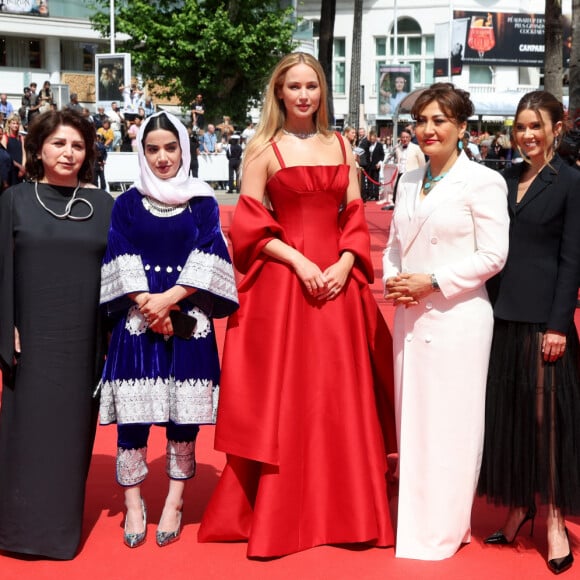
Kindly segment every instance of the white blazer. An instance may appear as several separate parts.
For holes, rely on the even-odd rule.
[[[436,560],[452,556],[461,544],[470,540],[471,509],[479,472],[483,442],[486,380],[493,325],[493,315],[484,282],[501,269],[507,257],[509,221],[507,209],[507,187],[503,177],[494,171],[469,160],[463,152],[447,175],[437,183],[423,200],[419,201],[425,167],[407,173],[401,178],[388,244],[383,256],[384,280],[401,272],[435,274],[442,292],[433,292],[412,307],[398,306],[395,313],[393,340],[395,387],[395,409],[399,450],[399,498],[396,557]]]

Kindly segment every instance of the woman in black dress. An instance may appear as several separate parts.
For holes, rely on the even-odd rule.
[[[106,244],[113,198],[91,185],[94,162],[94,127],[76,112],[67,110],[40,114],[26,137],[27,173],[32,182],[20,184],[3,192],[0,198],[0,359],[3,381],[0,415],[0,550],[70,560],[76,553],[81,539],[85,486],[94,438],[98,405],[92,395],[101,371],[106,343],[104,329],[99,316],[100,267]]]
[[[557,574],[569,568],[573,561],[564,515],[580,515],[580,396],[579,343],[574,318],[580,274],[580,175],[566,164],[556,152],[562,136],[564,113],[562,104],[547,91],[534,91],[524,96],[517,107],[512,137],[524,161],[503,172],[508,185],[508,202],[510,217],[509,255],[504,270],[488,283],[495,321],[487,385],[484,453],[478,490],[492,501],[510,508],[504,527],[484,540],[489,544],[512,544],[524,524],[536,516],[536,500],[545,505],[549,569]]]

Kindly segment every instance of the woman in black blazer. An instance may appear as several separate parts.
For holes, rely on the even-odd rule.
[[[580,515],[580,384],[578,335],[573,321],[580,279],[580,174],[565,163],[555,152],[563,130],[563,106],[552,94],[536,90],[521,98],[515,117],[513,139],[525,161],[503,172],[507,182],[510,219],[509,256],[504,270],[489,283],[489,290],[494,306],[495,324],[488,377],[484,452],[478,491],[496,504],[507,505],[510,510],[503,528],[486,539],[488,544],[511,544],[525,522],[535,519],[537,499],[547,506],[548,566],[556,574],[568,569],[574,561],[563,515]]]

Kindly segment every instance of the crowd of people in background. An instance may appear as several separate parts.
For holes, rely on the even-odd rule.
[[[95,111],[80,103],[78,93],[70,93],[69,101],[60,108],[74,110],[88,119],[95,128],[97,154],[94,171],[94,184],[106,189],[105,170],[108,152],[137,152],[137,137],[141,124],[158,110],[151,97],[136,83],[128,87],[119,85],[120,100],[105,104],[98,103]],[[24,178],[25,156],[23,142],[30,125],[38,115],[49,110],[58,110],[58,104],[51,87],[51,83],[47,79],[40,89],[35,81],[24,87],[20,108],[16,110],[5,94],[0,94],[0,125],[2,129],[0,136],[0,191],[21,182]],[[229,180],[211,184],[230,193],[239,192],[241,185],[240,165],[243,151],[255,132],[253,119],[248,118],[244,130],[237,130],[230,116],[224,115],[220,124],[206,123],[205,106],[202,95],[198,94],[190,107],[190,118],[186,120],[190,142],[190,176],[198,177],[198,155],[226,154],[228,160]]]
[[[398,182],[404,173],[425,165],[429,158],[423,154],[417,144],[414,124],[410,123],[399,130],[394,143],[392,128],[381,130],[379,134],[376,128],[372,127],[368,131],[363,127],[357,129],[351,126],[344,126],[343,135],[352,148],[359,169],[361,193],[364,201],[374,201],[383,206],[382,210],[394,210]],[[468,159],[498,171],[502,171],[523,161],[521,154],[510,138],[510,128],[506,126],[501,130],[491,133],[486,130],[467,130],[461,138],[462,148]],[[580,120],[578,118],[562,143],[562,155],[568,163],[580,170],[580,161],[577,154],[580,142]]]

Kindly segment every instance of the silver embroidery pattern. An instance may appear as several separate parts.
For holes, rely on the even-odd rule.
[[[192,338],[198,339],[201,338],[206,338],[211,332],[211,325],[210,320],[205,314],[202,310],[197,307],[193,307],[192,309],[188,311],[188,315],[194,317],[197,321],[195,329]]]
[[[193,424],[214,424],[216,419],[219,387],[207,379],[190,379],[183,381],[159,378],[143,378],[141,379],[102,381],[100,407],[100,424],[119,423],[159,423],[171,420],[176,423]]]
[[[180,442],[168,440],[166,450],[166,469],[167,473],[170,478],[179,480],[188,479],[194,476],[196,471],[195,450],[195,441],[189,442]]]
[[[143,195],[142,199],[142,203],[145,209],[153,215],[160,218],[172,217],[181,213],[189,208],[189,201],[182,204],[174,205],[166,204]]]
[[[196,248],[189,256],[178,279],[177,284],[208,290],[217,295],[237,303],[238,302],[236,285],[232,267],[229,262],[215,255],[202,252]]]
[[[109,263],[102,265],[101,272],[101,290],[100,303],[104,304],[134,291],[148,291],[149,287],[142,261],[140,256],[136,255],[124,254],[117,257]]]
[[[148,473],[147,460],[147,447],[136,449],[126,449],[118,448],[117,453],[116,464],[117,480],[120,485],[127,486],[134,486],[144,481]]]
[[[140,311],[138,305],[134,305],[128,309],[128,313],[126,318],[125,327],[128,332],[132,335],[140,335],[145,333],[148,327],[148,324],[144,316]]]

